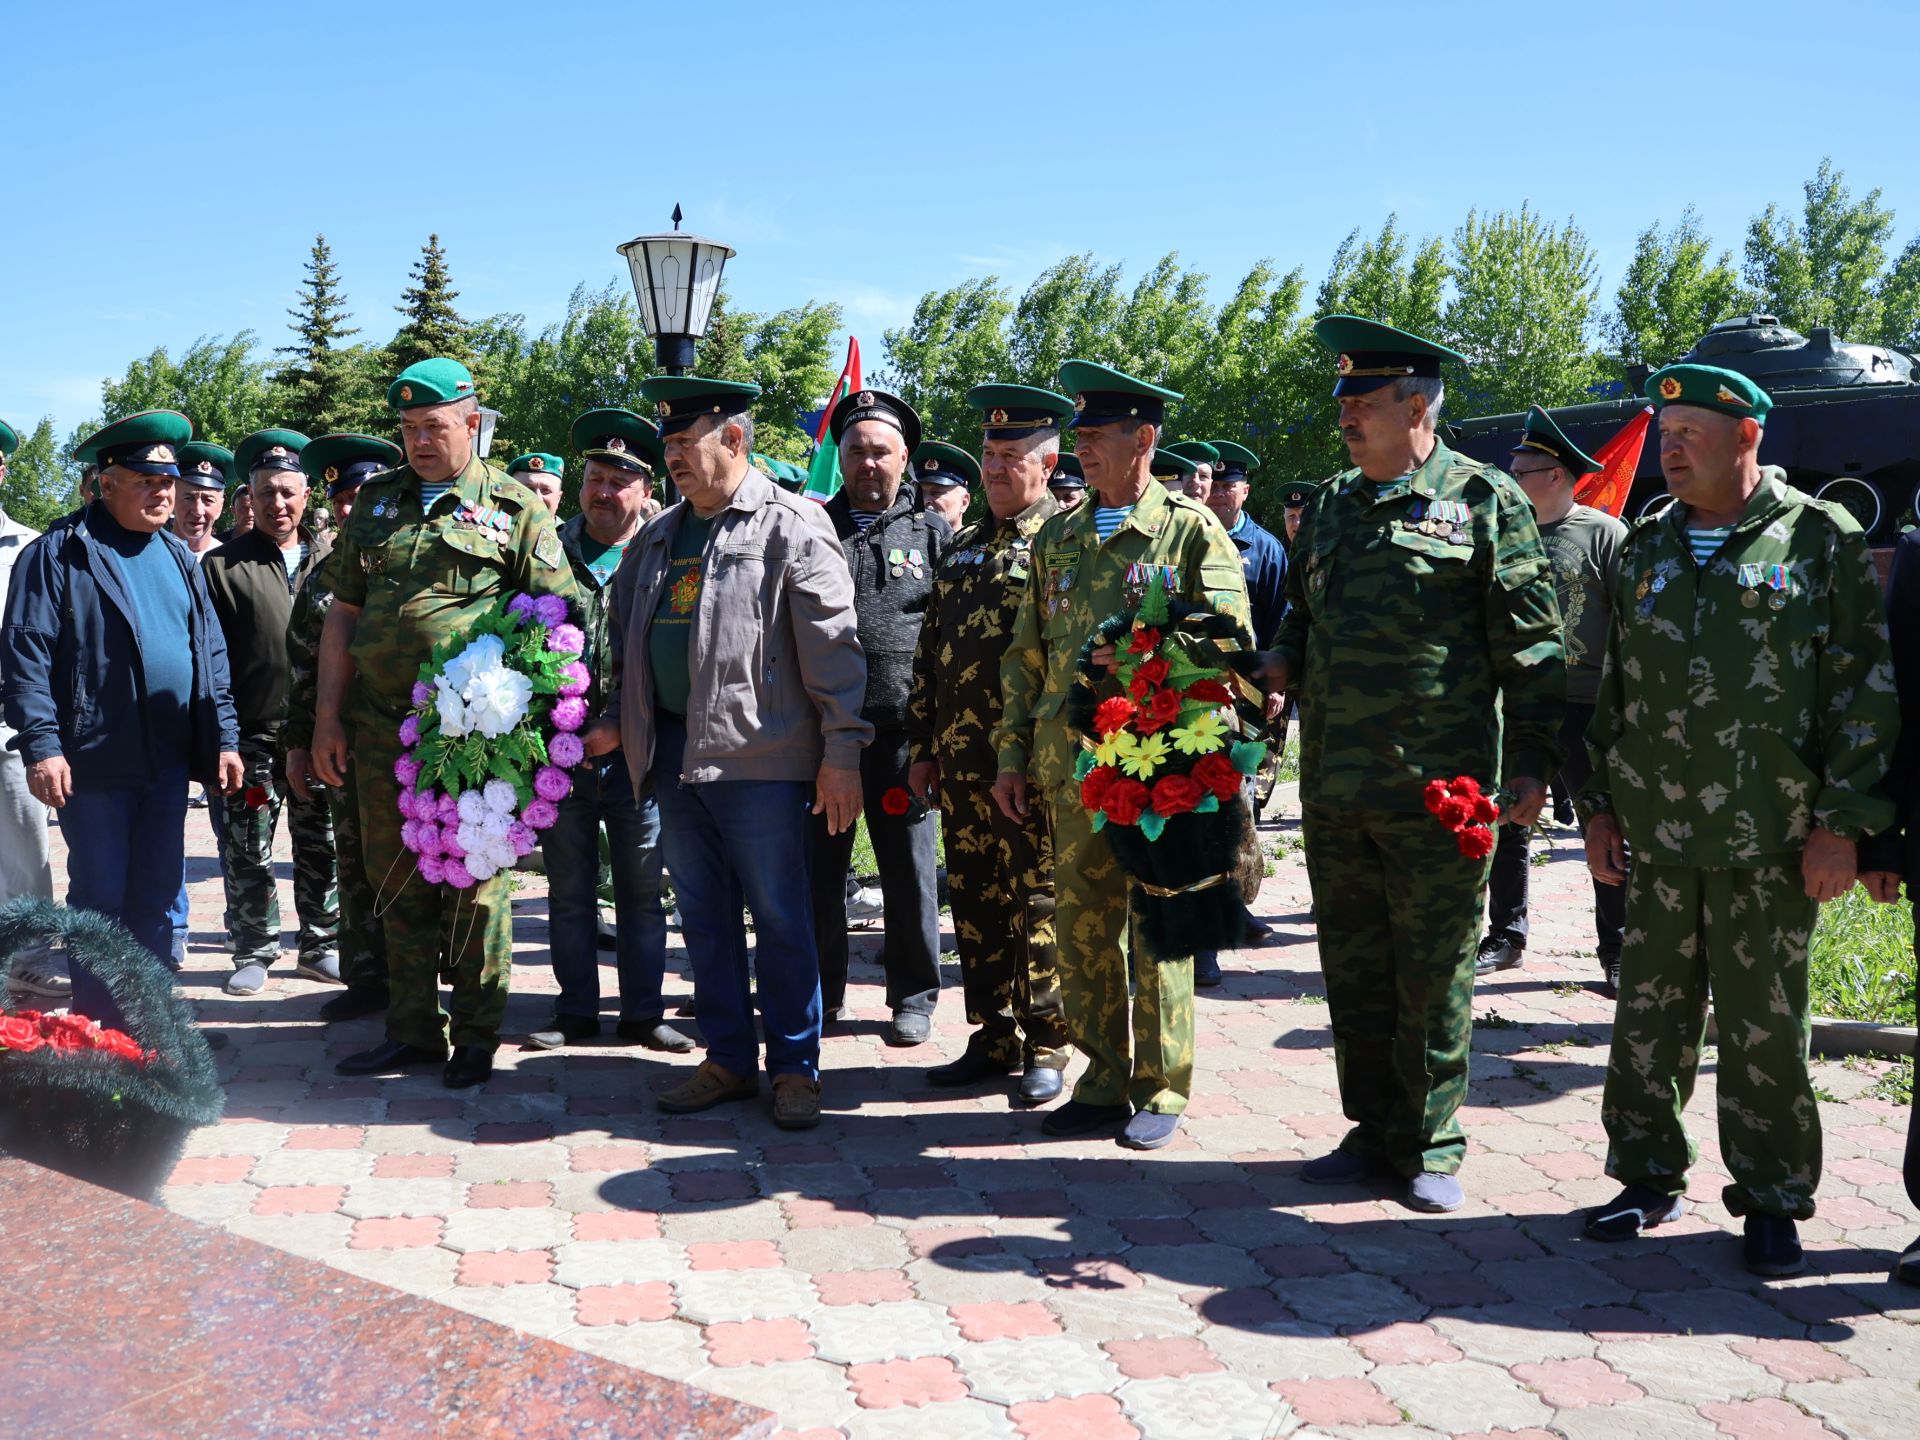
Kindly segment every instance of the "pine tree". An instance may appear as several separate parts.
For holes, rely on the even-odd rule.
[[[360,331],[346,323],[349,315],[328,245],[323,233],[315,237],[296,309],[290,310],[297,343],[277,348],[276,354],[291,357],[275,377],[275,413],[293,427],[311,436],[351,427],[361,421],[370,407],[370,387],[362,350],[341,343]]]
[[[452,305],[459,293],[451,288],[446,262],[437,234],[432,234],[411,271],[412,285],[403,291],[402,304],[396,307],[406,320],[386,349],[387,374],[392,375],[426,358],[445,357],[471,364],[471,329]]]

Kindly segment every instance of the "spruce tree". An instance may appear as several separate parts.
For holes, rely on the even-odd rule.
[[[406,320],[385,351],[389,376],[425,359],[443,356],[472,365],[470,328],[452,305],[459,293],[451,288],[446,262],[437,234],[432,234],[410,273],[414,283],[403,291],[402,304],[396,307]]]
[[[346,323],[349,317],[345,297],[340,293],[336,267],[323,233],[314,241],[296,309],[289,310],[297,343],[277,348],[275,354],[290,357],[274,378],[276,412],[287,424],[311,436],[362,424],[370,407],[369,384],[362,350],[342,343],[360,331]]]

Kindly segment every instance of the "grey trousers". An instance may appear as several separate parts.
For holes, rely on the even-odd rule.
[[[0,904],[25,896],[52,899],[52,882],[49,855],[47,807],[28,792],[25,762],[18,752],[4,747],[12,732],[0,727]]]

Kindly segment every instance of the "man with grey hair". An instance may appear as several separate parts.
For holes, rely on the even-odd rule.
[[[1335,1151],[1305,1165],[1301,1177],[1314,1184],[1356,1184],[1385,1171],[1398,1175],[1411,1209],[1449,1212],[1465,1202],[1456,1174],[1467,1147],[1455,1116],[1466,1092],[1474,958],[1492,838],[1483,828],[1457,835],[1444,823],[1428,783],[1468,777],[1503,800],[1508,823],[1530,826],[1546,799],[1543,781],[1558,765],[1565,672],[1552,578],[1526,494],[1503,472],[1452,453],[1435,433],[1444,393],[1439,367],[1458,353],[1414,334],[1351,316],[1329,316],[1316,324],[1316,337],[1334,353],[1340,432],[1355,466],[1314,494],[1291,553],[1285,619],[1265,670],[1270,692],[1300,695],[1303,824],[1343,1107],[1353,1127]]]

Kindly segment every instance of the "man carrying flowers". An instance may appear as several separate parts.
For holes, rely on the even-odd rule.
[[[450,1089],[481,1083],[489,1074],[508,995],[511,948],[510,892],[506,874],[493,872],[469,888],[430,883],[403,842],[396,767],[405,744],[400,732],[422,664],[440,643],[465,632],[515,591],[577,598],[572,576],[551,515],[536,496],[473,453],[480,420],[471,374],[454,360],[432,358],[403,370],[388,390],[389,403],[398,411],[407,463],[365,483],[332,559],[333,604],[325,620],[319,656],[313,767],[326,784],[343,784],[351,747],[368,877],[383,907],[392,992],[384,1043],[339,1062],[340,1074],[375,1074],[448,1058],[449,1029],[437,995],[442,971],[452,978],[451,1056],[443,1074]]]

